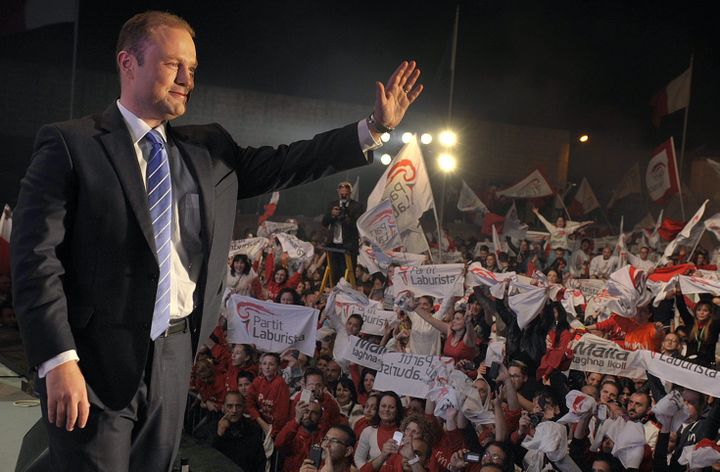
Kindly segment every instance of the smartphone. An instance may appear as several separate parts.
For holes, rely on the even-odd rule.
[[[479,453],[473,452],[466,452],[464,456],[464,461],[468,463],[479,463],[481,458]]]
[[[393,439],[398,445],[401,444],[404,436],[403,432],[397,431],[393,434]]]
[[[606,405],[599,405],[598,408],[597,413],[597,419],[603,421],[607,419],[607,415],[608,411]]]
[[[302,389],[299,401],[307,403],[311,401],[312,397],[312,391],[308,389]]]
[[[495,381],[499,373],[500,363],[499,363],[495,361],[494,362],[493,361],[486,377],[487,380],[490,380]]]
[[[309,451],[308,458],[312,461],[315,468],[319,469],[321,464],[322,456],[322,449],[319,445],[315,444],[311,446]]]

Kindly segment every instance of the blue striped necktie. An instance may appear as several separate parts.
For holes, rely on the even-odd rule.
[[[170,316],[171,258],[172,189],[168,155],[163,139],[157,130],[153,129],[145,135],[152,145],[147,166],[147,180],[148,206],[155,238],[155,245],[159,263],[159,275],[151,331],[151,339],[155,339],[166,331],[169,325]]]

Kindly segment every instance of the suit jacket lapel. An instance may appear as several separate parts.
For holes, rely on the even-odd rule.
[[[208,150],[204,147],[189,141],[186,136],[175,132],[168,124],[167,128],[169,136],[173,137],[174,142],[178,148],[185,163],[198,184],[201,206],[201,220],[202,228],[201,235],[203,242],[209,251],[213,237],[214,221],[215,192],[212,174],[211,158]]]
[[[105,111],[101,117],[100,127],[108,132],[99,136],[116,171],[128,201],[136,217],[142,232],[157,261],[154,233],[147,203],[147,194],[138,164],[134,147],[129,132],[115,103],[112,103]]]

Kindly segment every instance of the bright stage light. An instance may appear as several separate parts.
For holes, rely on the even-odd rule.
[[[456,158],[451,154],[447,153],[443,153],[438,156],[438,165],[443,172],[447,173],[451,172],[456,169],[457,163]]]
[[[389,165],[392,159],[390,155],[386,153],[384,154],[382,154],[380,158],[381,163],[386,166]]]
[[[431,143],[433,139],[432,135],[428,133],[423,133],[421,136],[421,143],[426,145]]]
[[[387,143],[390,139],[391,137],[389,133],[383,133],[380,138],[382,142],[383,142]]]
[[[457,134],[450,130],[443,130],[439,136],[439,140],[440,144],[446,147],[451,147],[457,145]]]
[[[413,134],[410,132],[404,132],[401,137],[402,142],[406,144],[410,142],[412,138]]]
[[[578,137],[578,141],[582,143],[585,143],[589,141],[589,136],[586,134],[584,134]]]

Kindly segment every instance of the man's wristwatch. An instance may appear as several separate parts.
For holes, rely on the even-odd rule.
[[[368,127],[369,127],[379,133],[389,133],[395,130],[393,128],[387,127],[382,123],[376,120],[374,116],[374,111],[368,116],[367,121]]]
[[[420,458],[416,455],[415,456],[407,461],[407,464],[411,466],[420,462]]]

